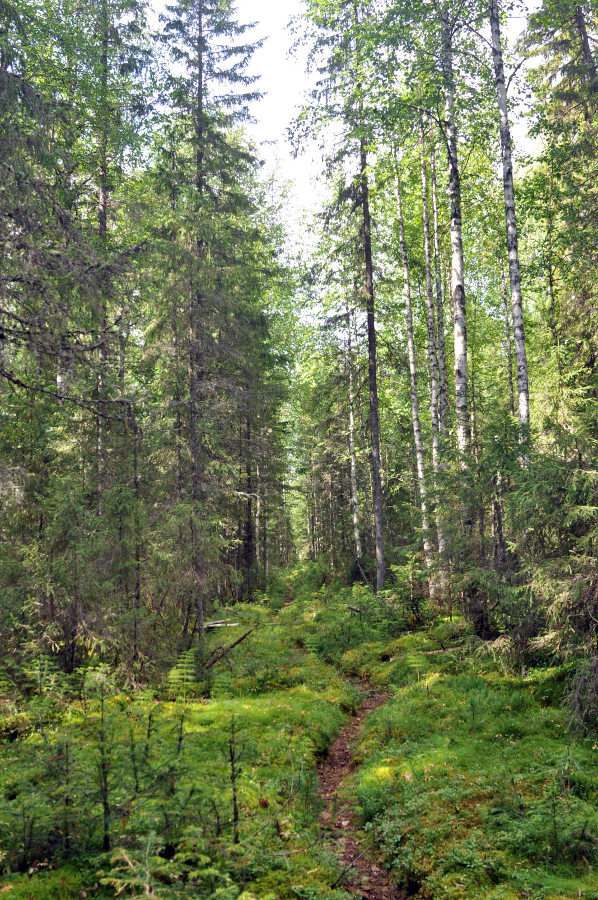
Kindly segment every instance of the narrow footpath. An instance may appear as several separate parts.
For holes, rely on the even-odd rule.
[[[388,695],[375,689],[366,681],[360,681],[360,687],[363,693],[363,700],[357,712],[332,744],[328,754],[319,767],[320,792],[326,804],[320,818],[321,828],[326,831],[338,848],[337,852],[341,868],[341,876],[338,882],[358,900],[403,900],[404,896],[392,882],[389,875],[380,863],[363,832],[359,829],[354,804],[350,799],[341,797],[343,783],[356,770],[352,748],[361,731],[363,723],[367,715],[384,704],[388,699]]]

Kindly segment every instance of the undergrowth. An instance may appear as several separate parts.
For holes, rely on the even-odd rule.
[[[372,831],[398,881],[409,895],[430,898],[568,898],[598,898],[598,879],[593,871],[598,858],[598,779],[595,772],[597,746],[590,740],[577,739],[568,728],[568,715],[562,704],[567,672],[558,666],[533,670],[523,679],[500,669],[486,653],[475,655],[464,625],[444,622],[429,631],[405,635],[385,647],[370,645],[345,654],[345,664],[392,686],[392,700],[368,719],[358,750],[360,764],[354,787],[365,829]]]
[[[566,706],[574,665],[535,668],[520,678],[476,640],[461,620],[426,622],[424,613],[389,591],[375,598],[367,588],[326,583],[315,566],[312,571],[286,573],[258,603],[217,611],[227,626],[209,632],[206,655],[244,639],[198,677],[195,651],[184,651],[161,681],[149,689],[126,692],[106,668],[92,666],[67,678],[47,659],[35,660],[19,684],[3,675],[0,719],[0,862],[5,872],[0,888],[12,900],[136,897],[253,900],[309,900],[346,898],[335,853],[320,832],[316,766],[344,721],[359,705],[359,677],[389,690],[389,702],[368,717],[356,749],[358,768],[345,790],[356,798],[367,845],[373,842],[406,895],[427,898],[598,898],[598,833],[596,745],[590,735],[570,729]]]
[[[0,888],[11,898],[77,898],[82,890],[88,897],[227,898],[343,898],[344,890],[330,887],[338,878],[338,862],[319,840],[317,821],[320,808],[315,768],[346,716],[357,704],[357,695],[336,670],[304,646],[296,616],[279,617],[265,604],[219,611],[237,625],[210,633],[209,646],[228,645],[252,628],[256,630],[197,682],[192,653],[183,653],[161,685],[150,691],[125,694],[104,668],[90,669],[81,676],[78,692],[58,676],[45,683],[31,682],[29,700],[6,699],[12,730],[1,748],[0,843],[6,876]]]

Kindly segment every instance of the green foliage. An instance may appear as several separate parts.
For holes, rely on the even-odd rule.
[[[308,610],[286,608],[276,617],[266,604],[234,609],[237,626],[222,630],[227,644],[252,626],[257,630],[214,668],[209,687],[212,699],[196,699],[203,684],[198,680],[196,651],[185,651],[164,681],[164,702],[150,694],[124,694],[106,668],[88,669],[76,693],[64,689],[51,699],[61,713],[40,723],[31,715],[30,731],[2,748],[1,755],[7,776],[2,785],[1,841],[5,852],[4,865],[21,870],[60,866],[73,855],[85,860],[85,872],[78,880],[82,890],[99,881],[108,895],[145,896],[150,884],[158,897],[238,897],[242,896],[294,898],[297,892],[340,898],[342,894],[326,887],[335,880],[335,862],[314,845],[318,807],[314,760],[324,755],[343,718],[343,709],[355,709],[356,695],[324,661],[297,645],[305,641]],[[215,628],[208,636],[207,655],[224,639]],[[48,701],[56,685],[50,681],[45,689]],[[235,761],[235,781],[231,769],[231,746]]]
[[[53,872],[36,872],[32,879],[31,873],[24,875],[11,875],[3,885],[3,889],[15,900],[74,900],[79,897],[87,882],[86,877],[87,873],[71,865],[66,865]],[[101,897],[100,893],[95,892],[97,899]]]
[[[348,713],[359,704],[359,689],[338,673],[355,673],[391,690],[390,700],[366,719],[356,750],[357,770],[342,792],[354,791],[368,841],[373,837],[400,885],[409,892],[448,898],[513,897],[522,891],[543,900],[575,896],[579,884],[589,896],[598,889],[589,867],[598,862],[597,788],[591,741],[571,736],[562,704],[575,666],[532,669],[523,679],[497,664],[492,654],[475,652],[481,643],[462,619],[442,619],[424,629],[409,631],[405,611],[392,595],[374,596],[368,588],[323,586],[274,612],[269,601],[223,611],[238,624],[208,632],[207,657],[221,644],[229,644],[253,626],[255,630],[214,667],[209,682],[198,680],[196,651],[184,651],[159,692],[126,694],[105,667],[91,668],[69,686],[62,677],[39,680],[45,662],[32,664],[32,685],[43,685],[24,706],[28,729],[1,745],[3,866],[30,871],[31,895],[72,899],[80,889],[92,896],[145,896],[150,885],[156,896],[246,898],[330,897],[339,900],[347,895],[334,885],[340,872],[316,821],[320,809],[315,768]],[[19,874],[8,874],[3,884],[21,892],[26,884]],[[82,862],[80,871],[67,864],[73,854]],[[111,849],[102,853],[106,825]],[[288,579],[301,584],[298,568]]]
[[[565,711],[559,708],[568,671],[559,669],[535,669],[524,681],[499,671],[489,657],[475,658],[463,645],[464,627],[462,622],[442,622],[426,634],[402,636],[388,648],[387,679],[395,684],[393,700],[370,717],[359,748],[361,763],[355,783],[363,820],[374,833],[399,881],[407,890],[440,897],[517,896],[523,888],[539,898],[575,897],[578,885],[590,892],[598,888],[590,867],[598,851],[598,822],[595,811],[597,785],[593,775],[592,744],[570,737]],[[373,652],[363,669],[378,677],[378,665]],[[401,662],[398,677],[393,678],[397,657]],[[557,888],[555,870],[562,876]]]
[[[513,116],[524,70],[537,146],[515,168],[531,398],[531,433],[514,418],[519,365],[513,365],[496,109],[483,4],[307,0],[303,22],[317,82],[294,132],[297,144],[316,133],[328,152],[314,251],[294,272],[280,215],[278,178],[260,181],[257,152],[242,125],[259,93],[248,65],[255,47],[231,0],[171,0],[160,14],[160,34],[149,34],[144,0],[0,0],[0,859],[9,896],[70,900],[78,895],[251,900],[342,899],[338,866],[318,826],[317,763],[360,698],[359,678],[391,691],[391,700],[368,719],[358,745],[355,785],[364,827],[377,841],[406,893],[435,899],[598,896],[598,795],[593,756],[598,717],[598,474],[597,115],[596,1],[544,0],[526,20],[520,48],[533,60],[522,70],[506,46]],[[387,589],[375,592],[372,455],[382,457]],[[459,305],[455,249],[462,240],[465,257],[465,353],[451,347],[446,324]],[[472,444],[463,454],[454,441],[459,352],[468,365],[462,412]],[[434,354],[446,338],[446,429],[437,425]],[[404,221],[399,228],[395,177],[401,171]]]
[[[197,680],[197,652],[193,649],[189,649],[180,654],[176,664],[169,672],[167,678],[168,690],[171,698],[180,698],[184,700],[193,695]]]

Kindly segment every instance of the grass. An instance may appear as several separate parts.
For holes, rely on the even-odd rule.
[[[287,628],[266,605],[234,610],[239,626],[225,630],[227,644],[255,625],[256,630],[199,685],[183,657],[158,692],[128,695],[121,694],[105,672],[90,673],[90,688],[84,699],[46,697],[51,715],[0,748],[3,794],[0,809],[0,840],[5,853],[4,863],[23,874],[8,874],[0,886],[11,897],[76,897],[83,888],[89,898],[109,896],[146,896],[149,884],[156,897],[270,898],[343,898],[344,891],[328,887],[338,878],[338,863],[320,842],[317,821],[320,806],[314,768],[356,701],[355,694],[333,667],[304,647],[294,633],[300,626],[290,614]],[[106,759],[112,849],[102,854],[103,822],[101,760]],[[77,871],[61,862],[74,855],[81,864]],[[63,709],[59,724],[55,725],[57,703]]]
[[[378,646],[360,651],[360,671],[394,684],[392,701],[369,718],[359,748],[360,766],[355,786],[363,820],[374,833],[400,884],[411,893],[433,898],[514,897],[553,898],[598,897],[598,879],[592,869],[598,857],[598,780],[595,773],[596,748],[590,740],[577,740],[569,733],[565,712],[553,702],[563,688],[560,669],[535,670],[524,681],[501,672],[467,652],[451,649],[464,640],[458,631],[448,652],[439,651],[438,633],[432,632],[406,635],[381,650]],[[347,664],[355,665],[355,653],[348,653]]]
[[[377,599],[362,588],[296,583],[292,574],[271,600],[218,612],[240,624],[209,635],[210,647],[234,641],[253,626],[254,632],[197,683],[192,653],[183,654],[161,685],[150,691],[125,694],[104,669],[89,670],[86,689],[78,693],[55,677],[32,683],[29,700],[7,695],[5,718],[10,719],[0,751],[0,844],[5,874],[0,890],[16,900],[75,900],[83,890],[89,897],[218,898],[228,900],[344,900],[338,863],[319,831],[316,764],[360,698],[354,675],[388,687],[391,700],[367,718],[357,749],[358,768],[346,789],[357,801],[367,842],[374,841],[402,888],[411,896],[456,900],[472,898],[598,898],[598,881],[593,869],[598,859],[598,785],[595,743],[572,736],[561,702],[569,669],[562,667],[535,669],[523,680],[508,673],[475,643],[462,621],[442,621],[418,631],[391,593]],[[111,850],[103,853],[102,759],[105,764]]]

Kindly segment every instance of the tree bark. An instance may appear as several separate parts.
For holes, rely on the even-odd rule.
[[[200,413],[200,396],[203,377],[203,359],[200,328],[204,302],[203,294],[192,280],[189,307],[189,404],[190,422],[189,445],[191,461],[191,488],[192,500],[191,523],[191,563],[195,580],[198,641],[200,657],[203,651],[204,637],[205,603],[202,582],[203,569],[199,541],[198,528],[202,490],[200,471],[201,461]],[[197,64],[195,140],[196,144],[195,199],[196,212],[198,219],[204,187],[204,132],[203,121],[204,99],[204,66],[203,3],[199,0],[197,7]],[[200,233],[195,233],[194,248],[199,268],[204,257],[205,250],[203,239]]]
[[[507,247],[508,253],[515,354],[517,373],[518,412],[520,435],[520,440],[525,444],[529,439],[529,386],[523,318],[520,271],[513,176],[511,141],[507,102],[507,95],[501,41],[498,0],[490,0],[490,18],[495,85],[499,114],[499,122],[502,158],[504,202],[505,210]]]
[[[478,518],[480,549],[480,560],[484,560],[486,556],[485,541],[485,509],[480,476],[480,450],[477,423],[476,388],[475,353],[476,319],[477,305],[474,299],[473,312],[473,335],[470,372],[470,416],[473,456],[476,464],[476,480],[478,491]]]
[[[495,567],[500,570],[506,567],[508,557],[506,545],[504,537],[503,522],[502,489],[502,476],[500,471],[498,471],[495,478],[493,504],[492,530],[494,541],[494,549],[493,554]]]
[[[262,560],[261,545],[261,519],[262,497],[262,488],[261,469],[259,464],[256,460],[256,487],[255,510],[255,558],[258,569]]]
[[[371,234],[371,222],[369,204],[369,190],[367,174],[367,156],[363,137],[360,139],[360,180],[362,195],[362,210],[363,214],[362,233],[365,270],[365,282],[367,309],[369,391],[370,396],[371,456],[376,564],[376,590],[383,589],[385,582],[385,570],[382,493],[380,453],[380,436],[377,381],[377,363],[374,292]]]
[[[503,301],[505,336],[507,355],[507,369],[509,388],[509,407],[511,416],[514,416],[515,410],[512,359],[512,346],[509,308],[507,290],[503,264],[501,258],[501,284]]]
[[[408,256],[406,246],[399,170],[398,165],[395,172],[396,184],[398,220],[403,273],[403,299],[405,303],[410,383],[412,420],[417,477],[422,523],[424,558],[428,575],[430,599],[434,599],[436,595],[436,586],[434,576],[433,547],[430,537],[427,492],[425,473],[423,445],[420,425],[415,344],[414,339]]]
[[[470,444],[470,435],[467,378],[467,341],[463,251],[460,177],[456,127],[454,111],[454,80],[452,60],[452,35],[449,22],[443,22],[443,64],[446,95],[446,144],[449,173],[449,180],[451,248],[451,289],[454,317],[454,363],[457,448],[460,454],[461,469],[467,469]]]
[[[436,340],[436,323],[434,295],[432,281],[432,271],[427,172],[424,149],[425,145],[423,123],[421,127],[421,171],[425,274],[428,336],[428,351],[431,392],[430,402],[432,435],[432,459],[435,490],[437,486],[440,465],[440,455],[439,436],[441,412],[438,362]],[[439,556],[440,590],[444,596],[446,593],[446,579],[445,562],[447,558],[447,544],[437,494],[435,500],[435,516]]]
[[[597,67],[591,49],[584,12],[582,6],[577,6],[575,13],[575,23],[580,36],[583,59],[588,72],[591,93],[595,93],[598,89]]]
[[[329,554],[331,572],[334,572],[336,567],[334,547],[335,541],[334,503],[333,502],[333,484],[331,467],[329,465],[327,476],[328,500],[328,532]]]
[[[424,131],[422,123],[420,127],[421,149],[420,165],[422,194],[422,210],[424,245],[425,291],[427,318],[428,342],[428,355],[430,374],[430,404],[432,435],[432,455],[434,471],[438,470],[439,446],[439,377],[436,342],[436,320],[431,268],[431,250],[429,218],[427,172],[424,151]]]
[[[351,312],[348,308],[347,313],[347,354],[349,381],[349,443],[350,465],[350,481],[351,503],[353,519],[353,530],[356,559],[360,562],[362,555],[362,550],[359,520],[359,510],[357,476],[357,464],[355,446],[355,423],[354,400],[354,367],[351,328]]]
[[[373,517],[371,505],[371,499],[373,495],[372,471],[367,458],[368,438],[364,410],[364,405],[362,393],[361,376],[359,364],[359,336],[357,326],[357,318],[355,308],[353,314],[353,332],[356,355],[356,364],[355,368],[356,380],[356,397],[359,422],[359,432],[360,442],[359,451],[361,464],[360,469],[360,478],[363,490],[365,515],[367,526],[365,533],[366,537],[366,549],[374,545],[375,541],[373,529]]]
[[[109,64],[108,55],[110,20],[107,0],[102,0],[100,10],[101,48],[100,57],[100,108],[98,162],[98,232],[102,253],[107,251],[108,201],[108,92]],[[98,511],[102,515],[106,473],[106,436],[105,432],[106,408],[105,398],[107,354],[106,336],[107,324],[107,296],[109,289],[108,279],[105,273],[100,278],[98,341],[97,398],[96,432],[97,454],[97,489]]]
[[[440,249],[436,170],[435,151],[432,145],[430,161],[431,167],[432,202],[433,212],[433,231],[435,274],[438,350],[439,390],[439,429],[442,436],[446,433],[450,409],[448,391],[448,383],[446,363],[444,322],[444,314],[441,254]]]
[[[253,479],[251,453],[251,424],[248,416],[246,421],[244,446],[243,451],[245,459],[245,477],[246,511],[243,541],[243,564],[245,572],[246,590],[247,601],[253,601],[253,577],[255,565],[255,538],[253,516]]]
[[[268,534],[268,515],[267,494],[265,490],[264,497],[263,522],[263,564],[264,578],[267,579],[269,575],[269,557]]]

